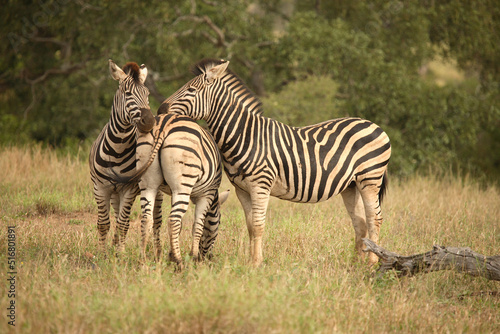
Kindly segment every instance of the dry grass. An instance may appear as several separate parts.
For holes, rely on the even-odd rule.
[[[67,212],[81,210],[94,210],[93,196],[90,190],[91,183],[86,160],[87,153],[82,153],[85,157],[80,158],[59,154],[52,150],[43,150],[39,145],[29,147],[16,147],[0,148],[0,170],[1,176],[0,191],[4,200],[0,214],[3,219],[14,217],[27,217],[35,215],[46,215],[63,211]]]
[[[23,333],[160,333],[164,332],[257,333],[314,333],[348,332],[483,333],[500,331],[500,297],[487,295],[470,296],[475,292],[500,290],[500,283],[452,272],[441,272],[400,279],[391,274],[378,281],[370,280],[370,269],[355,261],[353,249],[353,231],[340,198],[316,205],[296,204],[274,199],[270,202],[265,239],[265,265],[255,270],[247,265],[247,234],[242,211],[234,194],[224,206],[222,226],[212,261],[196,265],[187,258],[188,266],[182,273],[174,273],[173,267],[165,261],[158,265],[152,262],[145,265],[140,264],[138,208],[136,204],[124,255],[117,260],[110,246],[106,254],[97,253],[96,217],[86,163],[37,148],[28,149],[8,148],[0,151],[0,170],[4,173],[0,182],[2,201],[0,240],[0,263],[6,268],[6,225],[15,225],[17,247],[16,330]],[[472,182],[446,178],[414,177],[407,181],[392,180],[384,206],[385,223],[382,229],[381,245],[400,254],[411,254],[430,250],[433,244],[452,246],[468,246],[479,253],[491,255],[500,253],[500,194],[495,188],[481,189]],[[192,214],[190,210],[181,237],[184,255],[188,252]],[[2,289],[0,304],[4,311],[10,300]],[[0,332],[7,332],[8,327],[5,315],[0,323]]]

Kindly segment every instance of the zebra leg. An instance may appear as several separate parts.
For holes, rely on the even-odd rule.
[[[100,250],[103,251],[105,250],[105,244],[107,235],[110,229],[110,197],[107,195],[95,195],[96,201],[98,208],[98,219],[97,223],[99,246]]]
[[[171,210],[169,216],[170,249],[170,259],[177,264],[179,270],[182,270],[182,259],[180,249],[180,245],[179,238],[182,227],[182,219],[188,208],[190,196],[190,192],[188,193],[177,193],[172,190],[171,204]]]
[[[214,198],[214,192],[212,191],[202,197],[196,198],[192,198],[195,205],[195,215],[192,232],[192,239],[191,256],[197,261],[201,260],[200,251],[200,244],[201,238],[204,232],[204,227],[207,217],[207,213],[210,208]]]
[[[113,193],[111,196],[110,200],[115,214],[115,222],[116,222],[113,240],[113,246],[117,246],[119,242],[118,224],[120,208],[120,199],[118,193]]]
[[[378,244],[379,235],[380,227],[383,221],[382,216],[380,203],[379,198],[380,184],[367,184],[363,186],[361,182],[361,186],[357,186],[361,194],[364,205],[366,217],[366,222],[368,234],[368,238],[374,242]],[[376,264],[379,260],[377,256],[373,253],[371,251],[368,255],[368,261],[369,265]]]
[[[367,233],[366,217],[365,213],[364,204],[360,193],[356,187],[349,187],[341,193],[344,203],[349,215],[351,218],[353,227],[355,231],[355,249],[358,255],[361,259],[365,259],[365,252],[363,252],[364,246],[362,239],[366,237]]]
[[[145,264],[146,262],[146,249],[148,241],[148,237],[151,230],[153,231],[154,244],[155,252],[154,251],[156,261],[160,260],[162,250],[160,236],[160,228],[162,224],[162,213],[161,208],[163,201],[163,194],[159,189],[163,182],[163,176],[158,157],[155,159],[142,176],[139,182],[141,209],[141,253]],[[143,152],[145,146],[141,146],[138,148],[137,155]],[[140,159],[137,166],[142,166]]]
[[[123,253],[125,249],[125,240],[130,224],[130,215],[133,204],[135,200],[136,194],[135,190],[129,190],[124,192],[120,198],[119,212],[117,220],[118,240],[118,244],[117,249],[118,253]]]
[[[236,187],[236,192],[245,212],[248,231],[249,231],[250,241],[250,253],[252,264],[256,267],[260,266],[263,260],[262,245],[262,240],[265,228],[265,220],[270,193],[269,190],[261,188],[252,189],[252,195]]]
[[[155,207],[155,199],[158,193],[158,189],[152,188],[143,189],[143,183],[141,180],[141,199],[140,197],[141,205],[141,252],[144,263],[146,263],[146,248],[148,240],[149,231],[153,228],[153,211]]]
[[[252,213],[252,205],[250,195],[245,191],[237,187],[235,187],[236,194],[243,208],[245,214],[246,222],[247,227],[249,235],[249,251],[250,259],[253,259],[254,255],[253,256],[254,248],[253,244],[254,240],[253,226]]]
[[[156,262],[160,262],[162,250],[160,235],[160,230],[162,223],[162,211],[163,195],[161,191],[158,191],[155,199],[155,203],[153,211],[153,217],[154,221],[153,228],[154,242],[155,248]]]
[[[199,243],[200,259],[202,259],[209,254],[218,234],[218,229],[220,222],[220,207],[222,200],[219,196],[217,189],[213,200],[209,210],[205,218],[203,232],[202,236]],[[227,199],[227,195],[225,192],[224,195]],[[225,197],[223,200],[225,201]]]

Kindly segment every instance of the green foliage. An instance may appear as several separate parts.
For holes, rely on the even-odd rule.
[[[283,88],[279,93],[273,94],[263,99],[265,116],[274,118],[284,123],[294,126],[302,126],[321,122],[325,120],[347,116],[339,110],[339,102],[336,96],[338,84],[329,77],[320,77],[312,76],[303,80],[292,82]]]
[[[489,127],[492,134],[498,132],[486,124],[498,123],[498,113],[492,113],[491,107],[494,101],[485,99],[482,93],[478,93],[476,89],[471,90],[467,83],[440,87],[435,82],[423,80],[413,66],[403,67],[399,58],[391,60],[391,56],[386,54],[384,49],[378,49],[371,45],[369,35],[362,31],[355,31],[344,21],[337,19],[329,21],[310,12],[295,15],[290,22],[290,28],[280,44],[283,48],[282,56],[289,65],[288,73],[293,78],[303,78],[309,75],[322,76],[327,74],[334,79],[338,86],[338,92],[333,103],[329,98],[321,99],[322,108],[331,109],[331,114],[356,116],[372,120],[388,132],[393,146],[393,155],[391,165],[391,171],[399,175],[409,175],[421,169],[458,167],[467,172],[483,175],[484,171],[473,161],[478,160],[485,161],[477,157],[478,139]],[[312,91],[317,90],[318,86],[312,83],[308,89],[302,88],[295,92],[295,98],[286,97],[298,105],[302,101],[310,100]],[[298,107],[290,113],[302,113]],[[306,115],[314,114],[313,108]],[[311,81],[300,79],[305,84]],[[490,134],[488,141],[494,142]],[[279,109],[276,114],[284,114]]]
[[[393,144],[392,174],[407,175],[430,166],[445,169],[451,166],[494,180],[500,175],[500,163],[497,152],[500,145],[500,66],[498,60],[500,52],[500,9],[493,0],[484,0],[474,4],[452,1],[317,1],[309,0],[297,2],[285,0],[259,1],[244,0],[198,1],[154,1],[147,4],[126,0],[119,3],[103,1],[72,2],[52,0],[43,2],[7,1],[1,14],[0,26],[7,42],[0,45],[0,144],[43,142],[57,147],[86,145],[94,139],[108,118],[113,96],[118,84],[108,76],[107,59],[112,57],[119,65],[131,60],[147,64],[150,75],[151,105],[154,110],[163,98],[171,94],[191,77],[187,68],[204,57],[231,59],[231,67],[264,101],[265,114],[293,125],[303,125],[341,116],[357,116],[372,120],[388,132]],[[456,62],[465,74],[465,79],[439,86],[430,74],[424,76],[426,64],[437,56]]]
[[[446,46],[439,50],[445,56],[456,59],[462,67],[469,68],[474,66],[478,68],[483,84],[487,85],[491,82],[500,82],[500,64],[498,60],[500,52],[500,8],[496,0],[483,0],[475,2],[459,2],[447,0],[432,3],[432,10],[429,16],[431,21],[430,37],[433,44]]]

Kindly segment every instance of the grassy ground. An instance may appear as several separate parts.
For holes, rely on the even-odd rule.
[[[342,332],[488,333],[500,332],[500,296],[480,293],[500,290],[500,283],[453,272],[440,272],[399,279],[392,274],[374,282],[369,268],[355,261],[353,246],[354,233],[340,198],[316,205],[296,204],[274,199],[270,203],[264,245],[265,265],[255,270],[247,264],[247,234],[240,206],[234,193],[223,207],[223,220],[212,260],[198,265],[190,262],[184,272],[176,273],[168,262],[141,264],[139,254],[139,208],[136,202],[124,257],[116,258],[110,245],[107,254],[97,253],[96,209],[92,196],[86,161],[39,149],[2,148],[0,152],[0,189],[1,203],[0,258],[2,287],[0,291],[1,318],[0,333],[12,331],[7,319],[9,303],[15,301],[15,330],[22,333],[198,333],[321,333]],[[402,254],[413,254],[430,250],[433,244],[448,246],[467,246],[484,255],[500,254],[500,194],[495,188],[481,189],[472,182],[447,178],[415,177],[404,182],[393,179],[383,207],[385,219],[379,243],[387,249]],[[7,256],[8,226],[15,226],[16,260],[15,298],[9,296]],[[192,210],[187,215],[181,238],[184,255],[189,251],[190,227],[193,215]],[[225,181],[224,187],[233,188]]]

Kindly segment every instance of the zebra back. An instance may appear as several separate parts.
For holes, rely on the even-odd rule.
[[[221,60],[204,60],[195,66],[194,72],[197,76],[164,101],[160,108],[162,112],[186,115],[195,119],[205,119],[224,157],[224,165],[229,179],[240,186],[249,178],[258,178],[272,189],[271,195],[296,202],[315,202],[322,201],[342,192],[354,181],[361,182],[375,173],[374,169],[380,170],[383,176],[390,157],[391,148],[389,138],[381,128],[369,121],[357,118],[345,118],[326,121],[318,124],[301,127],[289,126],[273,119],[262,116],[261,102],[234,73],[227,69],[229,62]],[[381,188],[379,197],[382,197],[385,188]]]
[[[215,175],[216,182],[210,181],[209,184],[217,187],[220,183],[222,172],[221,170],[222,160],[219,150],[211,134],[200,126],[192,119],[188,117],[171,114],[164,114],[156,117],[155,125],[151,131],[147,132],[138,131],[137,136],[137,150],[141,149],[141,154],[138,158],[139,168],[132,174],[127,177],[122,177],[116,176],[115,180],[121,183],[129,183],[138,181],[144,174],[157,157],[162,148],[178,148],[181,155],[183,151],[189,151],[195,154],[210,170],[205,171],[212,179]],[[147,145],[151,148],[146,154],[142,148]],[[186,166],[190,164],[190,161],[185,161]]]

